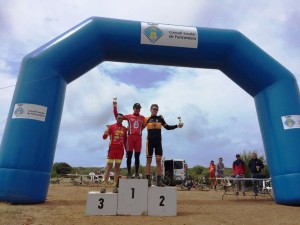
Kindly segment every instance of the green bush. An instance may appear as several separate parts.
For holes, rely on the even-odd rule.
[[[65,175],[71,172],[72,171],[72,167],[68,164],[64,162],[60,162],[58,163],[54,163],[52,171],[52,174],[55,174],[56,172],[56,176],[59,175]]]
[[[203,166],[197,165],[193,167],[188,169],[188,173],[192,178],[193,180],[197,180],[200,175],[204,175],[205,177],[204,173],[205,169]]]

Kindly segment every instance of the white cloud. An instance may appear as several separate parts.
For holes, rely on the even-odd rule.
[[[177,117],[181,115],[186,127],[172,131],[163,131],[163,144],[166,156],[175,158],[195,156],[187,159],[192,164],[205,164],[212,156],[206,153],[211,151],[226,158],[226,150],[232,152],[232,144],[236,149],[234,153],[250,147],[261,148],[261,141],[248,141],[259,135],[258,124],[255,114],[254,104],[252,98],[228,79],[225,75],[219,72],[207,70],[179,68],[174,68],[174,74],[167,83],[163,83],[157,88],[148,88],[141,91],[129,86],[115,82],[105,74],[99,73],[97,68],[68,85],[58,144],[57,155],[57,160],[60,161],[66,158],[74,163],[85,164],[81,159],[93,156],[94,160],[88,159],[91,163],[104,165],[108,142],[102,140],[102,134],[106,125],[114,122],[112,111],[112,98],[116,95],[119,101],[119,111],[126,113],[132,112],[132,106],[134,102],[140,102],[143,107],[141,113],[145,116],[149,115],[149,108],[152,103],[159,104],[160,110],[169,124],[176,124],[178,121]],[[74,154],[73,148],[79,159],[67,157],[70,153]],[[207,155],[203,158],[195,157],[200,154]],[[144,130],[144,139],[147,134]],[[220,89],[216,87],[227,87]],[[189,146],[188,150],[183,148]]]

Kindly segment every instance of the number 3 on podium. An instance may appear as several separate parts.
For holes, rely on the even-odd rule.
[[[99,201],[98,209],[103,209],[104,205],[104,199],[102,198],[100,198]]]

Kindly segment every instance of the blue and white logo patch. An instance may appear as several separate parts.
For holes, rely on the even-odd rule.
[[[151,42],[151,43],[155,43],[159,38],[163,36],[163,32],[158,27],[154,26],[151,26],[147,28],[144,31],[144,33],[148,38]]]
[[[299,130],[300,126],[300,115],[287,115],[285,116],[281,116],[281,119],[283,124],[283,128],[286,129],[293,129],[298,128]]]
[[[295,121],[290,118],[287,118],[285,122],[284,123],[285,125],[291,128],[292,127],[295,125]]]

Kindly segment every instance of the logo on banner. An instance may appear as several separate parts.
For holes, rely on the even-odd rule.
[[[24,115],[24,109],[23,108],[19,106],[19,107],[16,108],[14,112],[15,116],[18,117],[20,117],[23,113]]]
[[[151,43],[155,43],[159,38],[163,36],[163,34],[162,30],[155,26],[151,26],[147,28],[144,31],[144,33],[151,42]]]
[[[284,123],[285,125],[291,128],[292,127],[295,125],[295,121],[293,119],[289,118],[287,118]]]

